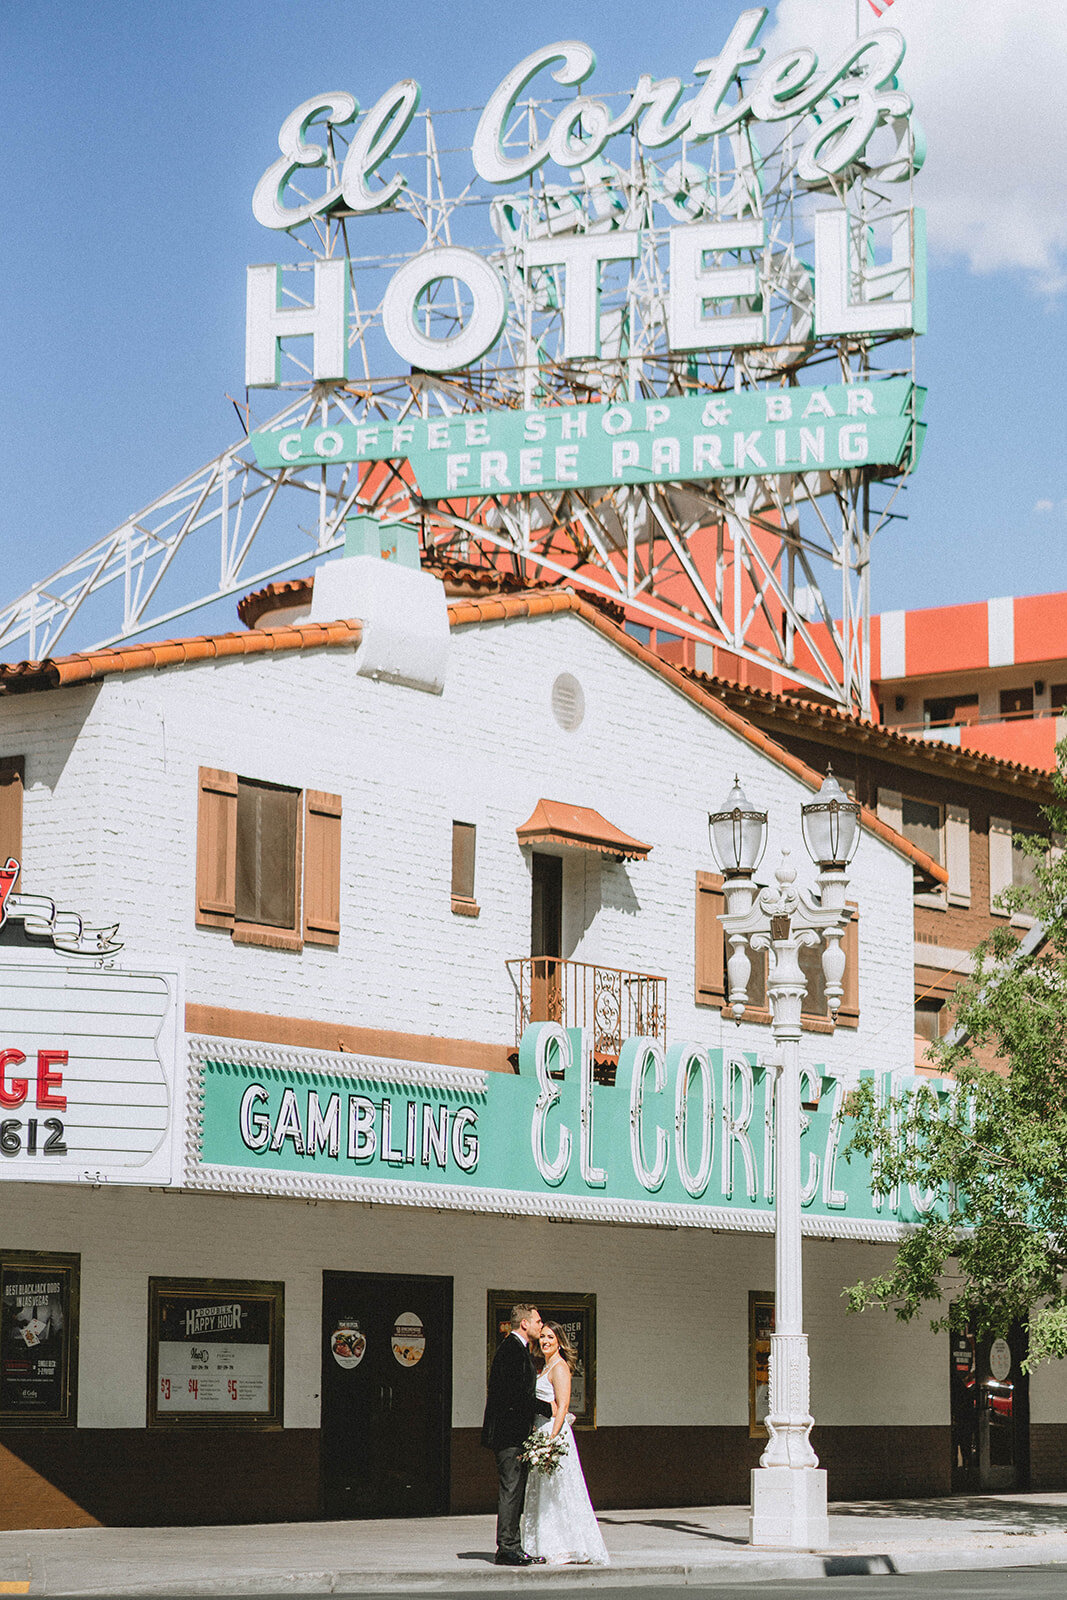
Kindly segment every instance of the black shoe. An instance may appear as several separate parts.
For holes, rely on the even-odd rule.
[[[546,1564],[546,1558],[538,1555],[530,1555],[523,1552],[525,1564]]]
[[[505,1566],[520,1566],[528,1564],[528,1559],[522,1551],[512,1551],[498,1550],[495,1557],[495,1564]]]

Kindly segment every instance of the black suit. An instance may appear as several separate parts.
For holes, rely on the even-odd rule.
[[[495,1452],[499,1482],[497,1530],[497,1551],[511,1556],[520,1553],[519,1524],[524,1501],[528,1466],[520,1458],[521,1447],[531,1432],[538,1407],[535,1394],[536,1374],[529,1351],[520,1337],[511,1332],[499,1345],[491,1367],[482,1432],[482,1444]]]

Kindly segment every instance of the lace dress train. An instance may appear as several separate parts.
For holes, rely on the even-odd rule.
[[[545,1476],[531,1469],[527,1482],[523,1523],[523,1547],[529,1554],[544,1557],[547,1564],[609,1564],[609,1556],[590,1501],[570,1421],[564,1423],[559,1435],[568,1445],[567,1455],[553,1474]],[[551,1403],[553,1396],[551,1380],[542,1375],[537,1380],[537,1397]],[[551,1431],[551,1419],[538,1421],[538,1431]]]

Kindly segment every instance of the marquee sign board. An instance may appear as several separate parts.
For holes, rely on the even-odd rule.
[[[423,498],[441,499],[475,490],[532,490],[715,479],[879,464],[900,471],[910,451],[918,454],[922,432],[919,415],[926,393],[903,378],[871,383],[741,392],[736,394],[547,408],[527,411],[466,412],[450,418],[287,430],[253,436],[257,459],[263,466],[408,458]]]
[[[728,650],[851,709],[870,710],[870,543],[919,453],[920,422],[902,445],[888,417],[811,421],[740,416],[792,391],[914,381],[914,336],[926,327],[924,224],[911,186],[925,148],[902,77],[904,40],[893,27],[843,33],[823,59],[803,45],[770,60],[759,40],[768,11],[751,7],[689,67],[690,82],[644,73],[620,94],[604,92],[589,45],[572,39],[540,45],[492,87],[482,109],[426,111],[418,84],[403,78],[363,110],[350,86],[311,95],[280,119],[279,149],[252,172],[254,214],[269,232],[272,261],[247,269],[246,378],[252,399],[288,390],[271,420],[249,416],[246,436],[0,612],[0,649],[47,655],[80,608],[106,593],[113,615],[94,642],[109,645],[301,568],[342,547],[349,517],[418,521],[421,545],[433,563],[501,564],[536,581],[578,581],[643,624]],[[603,439],[590,413],[584,444],[568,412],[647,405],[671,407],[671,426]],[[723,430],[702,420],[709,398],[739,409]],[[483,435],[456,445],[460,415]],[[919,415],[920,394],[894,416]]]
[[[178,975],[69,964],[70,960],[4,949],[0,955],[0,1181],[50,1181],[163,1185],[172,1180]]]
[[[195,1153],[183,1180],[192,1187],[368,1200],[468,1210],[763,1231],[773,1229],[773,1080],[753,1056],[676,1044],[665,1053],[654,1039],[629,1039],[622,1049],[614,1086],[595,1082],[589,1034],[541,1022],[523,1033],[516,1076],[286,1052],[224,1040],[190,1041],[199,1080],[191,1097],[191,1143]],[[844,1084],[803,1068],[805,1098],[819,1103],[804,1119],[801,1149],[805,1227],[814,1233],[890,1238],[933,1206],[935,1197],[912,1188],[881,1196],[874,1190],[869,1162],[845,1157]],[[939,1086],[923,1079],[922,1092],[937,1093]]]
[[[163,1185],[172,1181],[179,1014],[179,978],[176,972],[141,972],[114,967],[117,926],[89,927],[78,913],[61,910],[48,896],[12,893],[21,866],[12,858],[0,871],[0,927],[23,925],[21,940],[0,945],[0,1181],[110,1182]]]

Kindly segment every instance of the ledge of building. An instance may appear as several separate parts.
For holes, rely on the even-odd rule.
[[[509,1059],[510,1045],[406,1033],[302,1018],[286,1017],[188,1002],[185,1011],[185,1026],[188,1033],[248,1040],[297,1048],[367,1055],[477,1070],[509,1073],[515,1070]]]

